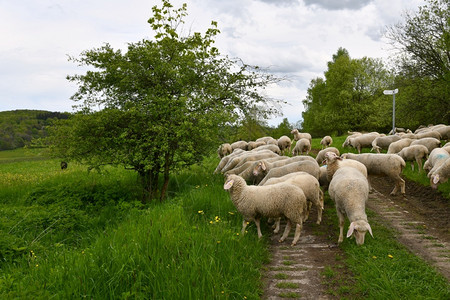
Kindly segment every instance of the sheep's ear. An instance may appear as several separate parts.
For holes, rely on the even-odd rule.
[[[355,228],[355,224],[353,221],[350,225],[349,229],[347,233],[347,238],[349,238],[353,233]]]
[[[439,179],[440,179],[438,174],[437,174],[433,176],[433,184],[435,184],[435,185],[439,183]]]
[[[264,162],[262,160],[261,164],[262,170],[265,171],[266,170],[266,166]]]
[[[371,227],[369,223],[368,222],[366,226],[367,228],[367,229],[372,237],[373,237],[372,231]]]
[[[227,181],[224,185],[224,189],[227,190],[231,188],[233,186],[234,180],[230,179],[232,180]]]

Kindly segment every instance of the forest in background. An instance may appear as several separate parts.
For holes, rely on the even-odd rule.
[[[15,110],[13,111],[4,111],[0,112],[0,150],[10,150],[26,146],[30,146],[38,141],[47,135],[46,126],[50,125],[51,121],[55,119],[67,119],[70,113],[53,112],[41,110]]]

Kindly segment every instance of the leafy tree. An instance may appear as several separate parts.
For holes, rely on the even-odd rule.
[[[446,0],[427,0],[425,5],[420,7],[417,13],[406,12],[404,16],[404,22],[389,26],[385,34],[393,48],[399,51],[394,57],[397,70],[396,86],[399,90],[399,118],[411,127],[431,123],[450,123],[450,2]]]
[[[383,130],[388,128],[388,120],[385,114],[388,102],[383,96],[383,89],[392,84],[392,78],[380,60],[365,57],[361,59],[352,59],[346,49],[340,48],[328,64],[328,69],[324,74],[326,79],[316,78],[312,80],[308,89],[307,97],[303,102],[305,109],[303,116],[303,130],[309,132],[314,136],[329,134],[341,135],[348,130]]]
[[[115,50],[108,44],[96,49],[84,51],[79,58],[70,58],[74,62],[92,69],[81,75],[68,76],[68,80],[77,83],[80,88],[71,98],[79,103],[79,112],[67,122],[58,124],[52,131],[51,143],[56,154],[80,161],[95,169],[105,164],[119,165],[137,171],[143,187],[145,200],[154,199],[159,191],[161,200],[165,197],[171,173],[201,160],[202,156],[216,149],[218,128],[235,123],[249,112],[256,110],[264,117],[274,113],[275,109],[267,105],[267,99],[259,93],[260,89],[278,79],[256,67],[247,66],[240,60],[221,56],[214,44],[214,38],[219,32],[215,21],[204,34],[196,32],[186,35],[182,34],[183,19],[187,14],[186,3],[176,10],[167,0],[162,0],[162,7],[152,7],[153,15],[148,21],[155,34],[153,39],[129,44],[126,52]],[[164,183],[160,186],[160,173]]]

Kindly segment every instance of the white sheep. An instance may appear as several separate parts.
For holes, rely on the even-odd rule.
[[[269,150],[262,150],[260,151],[255,151],[245,152],[244,154],[236,156],[229,160],[227,164],[222,168],[221,172],[224,173],[248,161],[254,161],[266,158],[274,157],[278,156],[277,154]]]
[[[432,137],[426,137],[424,138],[413,140],[411,144],[409,145],[423,145],[427,147],[430,154],[432,150],[439,147],[441,143],[440,140]]]
[[[397,141],[401,140],[401,137],[396,135],[392,135],[388,136],[380,136],[375,138],[372,142],[372,147],[371,151],[375,150],[378,153],[382,152],[380,151],[381,149],[388,150],[390,144]]]
[[[287,136],[283,135],[285,136],[281,136],[277,141],[278,147],[280,148],[281,152],[286,151],[284,150],[290,151],[291,145],[291,139]]]
[[[309,215],[311,204],[314,204],[317,210],[317,219],[316,223],[320,225],[322,218],[322,212],[324,208],[324,202],[323,193],[320,187],[319,181],[313,176],[308,173],[304,172],[295,172],[276,178],[272,178],[266,181],[265,186],[283,182],[289,183],[297,186],[302,189],[305,195],[308,202],[308,209],[306,217]]]
[[[251,178],[253,182],[259,183],[267,174],[271,169],[287,165],[295,162],[306,161],[316,161],[310,156],[296,156],[294,157],[288,157],[287,159],[275,161],[271,161],[267,159],[260,160],[255,163],[251,172],[252,176]]]
[[[440,127],[433,129],[433,130],[438,132],[441,136],[441,139],[446,140],[450,140],[450,125],[447,125]]]
[[[292,153],[293,156],[300,155],[304,153],[305,152],[307,156],[308,154],[311,149],[311,144],[309,140],[305,138],[301,138],[301,139],[297,141],[293,150]]]
[[[224,143],[220,145],[217,151],[218,154],[220,158],[224,158],[223,157],[228,155],[232,153],[234,151],[229,143]]]
[[[312,138],[311,134],[307,133],[302,133],[297,130],[299,129],[293,129],[291,132],[291,134],[293,134],[295,142],[296,141],[297,141],[301,139],[301,138],[305,138],[308,139],[312,144]]]
[[[400,152],[396,154],[403,158],[405,162],[410,160],[412,170],[414,170],[414,162],[415,160],[418,165],[419,172],[423,171],[422,170],[422,159],[427,157],[429,152],[428,153],[428,148],[422,145],[414,145],[403,148]]]
[[[344,148],[347,146],[349,146],[349,139],[359,136],[360,136],[363,134],[359,132],[352,132],[348,131],[348,135],[349,134],[342,145],[343,149]]]
[[[365,134],[351,138],[348,139],[348,145],[358,150],[358,153],[361,153],[361,149],[364,148],[370,148],[372,145],[373,140],[379,136],[379,134],[367,133],[369,134]]]
[[[416,139],[429,138],[435,138],[439,140],[442,138],[440,133],[438,131],[431,130],[422,132],[416,134]]]
[[[397,141],[390,144],[388,148],[387,154],[395,154],[399,152],[404,148],[410,146],[411,142],[412,144],[413,139],[409,138],[401,138],[401,139]]]
[[[279,145],[271,144],[264,144],[266,145],[262,145],[252,150],[253,151],[269,150],[279,155],[281,155],[281,149],[277,146]]]
[[[237,141],[231,144],[231,146],[233,150],[238,149],[247,150],[248,143],[245,141],[244,141],[240,140],[242,141]]]
[[[244,150],[240,149],[235,149],[231,154],[226,156],[221,159],[216,168],[214,172],[214,174],[215,174],[221,171],[226,164],[227,164],[230,159],[236,156],[240,155],[245,152]]]
[[[333,142],[332,138],[330,138],[332,137],[328,135],[324,137],[323,137],[321,141],[320,142],[321,146],[322,144],[322,149],[329,147]]]
[[[433,173],[438,168],[450,157],[449,153],[444,149],[442,148],[434,148],[430,153],[427,161],[425,162],[424,167],[425,170],[429,171],[427,175],[429,179]]]
[[[284,216],[287,218],[287,224],[284,233],[278,242],[283,242],[289,234],[292,225],[296,226],[294,237],[291,245],[294,246],[299,239],[303,223],[307,209],[307,204],[306,197],[301,189],[294,185],[286,183],[280,183],[268,186],[248,186],[243,178],[236,175],[229,175],[224,185],[224,189],[229,191],[232,202],[243,217],[242,234],[244,234],[248,222],[254,221],[257,228],[258,238],[262,237],[260,226],[260,217],[277,218]]]
[[[259,146],[266,145],[266,143],[262,141],[249,141],[247,145],[247,149],[248,151],[258,148]]]
[[[266,137],[262,137],[255,140],[257,142],[262,141],[266,143],[267,144],[273,144],[277,145],[277,140],[272,137],[268,136],[264,136]]]
[[[268,171],[266,175],[263,179],[259,184],[260,186],[264,185],[266,181],[270,179],[270,178],[279,177],[295,172],[302,171],[309,173],[317,179],[319,178],[320,170],[319,166],[315,160],[307,160],[295,162],[282,166],[273,168]]]
[[[400,188],[401,194],[405,194],[405,181],[401,177],[402,172],[406,164],[404,160],[399,156],[395,154],[377,154],[367,153],[361,154],[345,153],[340,157],[356,160],[364,164],[366,167],[369,175],[382,175],[387,176],[391,178],[395,181],[395,186],[390,195],[396,195]]]
[[[328,152],[332,152],[336,154],[338,157],[340,154],[340,153],[338,149],[334,147],[329,147],[324,149],[320,151],[319,151],[316,157],[316,160],[320,166],[325,159],[325,154]]]
[[[447,181],[450,176],[450,158],[447,158],[439,167],[434,170],[430,176],[430,184],[433,189],[436,189],[439,184],[447,182]]]
[[[342,167],[336,171],[329,185],[329,192],[330,198],[334,200],[339,221],[339,227],[340,231],[339,236],[338,243],[343,242],[343,231],[345,220],[345,215],[349,218],[350,224],[347,234],[347,238],[354,235],[357,245],[362,245],[367,231],[373,236],[371,227],[369,225],[365,211],[365,204],[368,198],[369,188],[368,182],[361,172],[354,168],[350,167]]]
[[[334,174],[339,168],[344,167],[352,167],[356,169],[361,172],[364,176],[366,178],[368,178],[368,173],[367,169],[365,165],[358,161],[354,160],[343,159],[342,157],[336,155],[336,153],[332,152],[327,152],[325,155],[326,166],[327,176],[327,181],[330,182]]]
[[[324,165],[319,168],[319,183],[320,185],[325,191],[328,190],[329,182],[327,174],[327,165]]]
[[[253,170],[254,165],[255,165],[260,161],[247,161],[243,163],[236,165],[233,169],[229,170],[224,173],[226,175],[231,174],[235,174],[240,175],[241,177],[245,177],[241,175],[249,170]],[[264,159],[267,161],[271,163],[276,161],[289,159],[289,157],[285,156],[275,156],[270,158]]]

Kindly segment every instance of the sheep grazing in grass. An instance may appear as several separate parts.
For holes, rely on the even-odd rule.
[[[416,139],[429,138],[434,138],[440,140],[442,138],[440,133],[438,131],[430,130],[429,131],[421,132],[416,134]]]
[[[266,145],[266,143],[262,141],[257,141],[259,142],[253,141],[249,141],[247,145],[247,151],[249,151],[257,148],[261,146]]]
[[[290,151],[291,145],[291,139],[287,136],[283,135],[285,136],[281,136],[277,141],[279,149],[280,147],[281,152],[286,151],[284,150]]]
[[[450,176],[450,158],[447,158],[443,163],[430,174],[430,184],[433,189],[437,189],[437,187],[439,184],[447,182],[447,181]]]
[[[371,151],[375,150],[378,153],[380,153],[382,149],[387,150],[388,150],[389,147],[391,143],[401,140],[401,137],[400,137],[396,135],[392,135],[388,136],[380,136],[375,138],[372,142],[372,147]]]
[[[243,217],[242,235],[244,234],[247,224],[252,221],[256,223],[258,238],[262,237],[260,226],[260,218],[263,217],[273,218],[286,217],[287,223],[285,230],[278,242],[283,242],[289,234],[292,225],[296,227],[293,241],[291,245],[293,246],[298,242],[307,210],[307,203],[305,194],[300,188],[294,185],[286,183],[279,183],[268,186],[248,186],[243,178],[236,175],[229,175],[224,185],[224,189],[229,191],[232,202]]]
[[[262,145],[252,150],[252,151],[256,151],[269,150],[279,155],[281,155],[281,150],[277,145],[273,144],[264,144],[266,145]]]
[[[237,141],[231,144],[231,146],[233,150],[238,149],[247,150],[248,143],[245,141],[244,141],[240,140],[242,141]]]
[[[405,162],[410,160],[412,170],[414,170],[414,162],[415,160],[418,165],[419,172],[423,171],[422,170],[422,159],[427,157],[429,152],[428,153],[428,148],[422,145],[414,145],[403,148],[400,152],[396,154],[403,158]]]
[[[424,165],[424,169],[430,172],[426,175],[430,178],[434,171],[440,167],[450,156],[448,152],[445,149],[441,148],[436,148],[431,151],[427,160]]]
[[[322,212],[324,208],[324,195],[320,187],[319,181],[313,176],[305,172],[295,172],[276,178],[272,178],[266,181],[265,186],[283,182],[289,183],[297,186],[302,189],[305,195],[308,202],[308,209],[306,217],[308,217],[311,205],[314,204],[317,210],[317,219],[316,223],[320,225],[322,218]]]
[[[357,245],[362,245],[367,231],[373,236],[371,227],[369,225],[365,211],[365,204],[368,198],[369,190],[368,182],[361,172],[354,168],[350,167],[342,167],[336,171],[330,183],[328,192],[331,198],[335,202],[337,214],[339,219],[339,228],[340,232],[338,242],[340,244],[343,240],[343,231],[345,220],[345,215],[347,216],[350,222],[349,230],[347,232],[347,238],[354,235]]]
[[[410,145],[423,145],[427,147],[430,154],[433,149],[440,147],[441,143],[440,140],[432,137],[425,137],[427,138],[416,139],[418,140],[413,140]]]
[[[221,144],[218,149],[217,152],[220,158],[222,158],[232,153],[234,151],[229,143],[223,143],[225,144]]]
[[[399,152],[404,148],[410,146],[410,145],[413,141],[413,139],[409,138],[403,138],[399,140],[390,144],[388,148],[387,154],[395,154]]]
[[[268,136],[264,137],[262,137],[255,140],[255,142],[259,142],[261,141],[267,144],[273,144],[278,145],[277,140],[272,137]]]
[[[254,161],[266,158],[276,157],[280,156],[269,150],[263,150],[261,151],[254,151],[246,152],[243,154],[235,157],[228,161],[228,162],[225,166],[220,172],[224,173],[236,167],[238,167],[244,163],[248,161]]]
[[[321,146],[322,144],[322,149],[329,147],[333,142],[332,138],[331,137],[331,136],[326,135],[328,136],[323,137],[321,141],[320,142]]]
[[[297,130],[299,129],[293,129],[291,132],[291,134],[293,134],[295,142],[296,141],[297,141],[301,139],[301,138],[305,138],[308,139],[312,144],[312,138],[311,134],[307,133],[302,133]]]
[[[361,149],[364,148],[368,148],[372,147],[372,144],[373,140],[379,136],[379,134],[369,133],[365,134],[351,138],[348,139],[348,145],[358,150],[358,153],[361,153]]]
[[[332,152],[336,154],[338,157],[340,154],[340,153],[338,149],[334,147],[329,147],[319,151],[319,152],[316,157],[316,160],[320,166],[325,159],[325,154],[328,152]]]
[[[300,155],[304,153],[307,155],[311,149],[311,144],[309,140],[305,138],[301,138],[301,139],[297,141],[292,153],[293,156]]]
[[[265,184],[265,182],[271,178],[284,176],[290,173],[302,171],[309,173],[317,179],[319,178],[320,168],[316,161],[314,160],[307,160],[295,162],[282,166],[270,169],[266,175],[263,179],[259,184],[261,186]]]
[[[446,140],[450,140],[450,125],[445,125],[447,126],[443,126],[435,129],[433,130],[436,131],[441,135],[441,139]]]
[[[356,136],[360,136],[363,134],[359,132],[350,132],[349,130],[348,134],[349,134],[342,145],[343,149],[344,148],[350,145],[349,142],[350,139],[353,138],[358,137]]]
[[[253,177],[253,181],[258,183],[267,175],[269,171],[275,168],[284,166],[295,162],[306,161],[313,161],[314,163],[314,159],[310,156],[296,156],[294,157],[287,157],[287,159],[274,161],[270,161],[269,159],[264,159],[257,162],[253,165],[252,173]]]
[[[222,170],[225,167],[229,160],[230,160],[234,157],[235,157],[244,153],[245,151],[241,149],[236,149],[229,155],[225,156],[221,159],[214,172],[214,174],[216,174]]]
[[[323,186],[324,191],[328,190],[329,182],[327,174],[327,167],[326,165],[319,167],[319,183],[322,188]]]
[[[405,194],[405,181],[401,177],[402,172],[406,164],[404,160],[399,156],[395,154],[375,154],[367,153],[361,154],[345,153],[340,157],[356,160],[364,164],[366,167],[369,175],[379,175],[386,176],[392,178],[395,182],[395,186],[390,195],[396,195],[400,189],[401,194]]]

